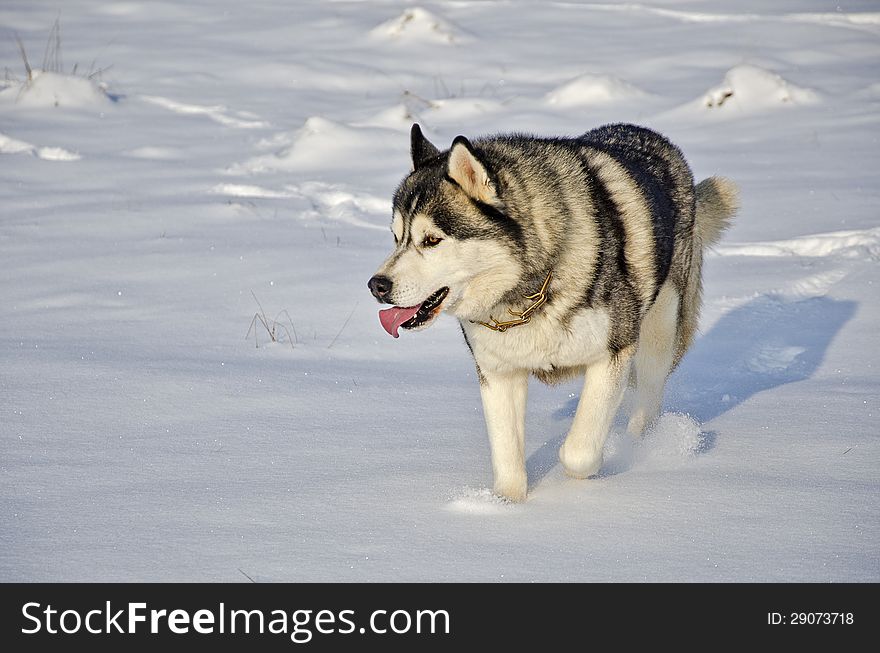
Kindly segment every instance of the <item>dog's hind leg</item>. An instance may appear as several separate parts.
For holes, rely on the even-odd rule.
[[[568,475],[577,478],[586,478],[597,473],[601,467],[603,460],[603,447],[614,417],[620,404],[634,349],[630,347],[615,355],[593,364],[586,369],[584,386],[570,431],[559,452],[560,461]]]
[[[679,308],[679,296],[674,286],[668,281],[662,286],[654,303],[642,321],[637,349],[634,359],[635,373],[635,399],[632,413],[626,430],[633,435],[640,436],[651,423],[659,416],[665,383],[673,365],[675,355]]]
[[[527,479],[525,463],[525,413],[528,383],[528,371],[520,371],[505,373],[483,371],[480,387],[485,419],[489,436],[494,477],[494,492],[498,495],[517,502],[525,500],[527,489]]]

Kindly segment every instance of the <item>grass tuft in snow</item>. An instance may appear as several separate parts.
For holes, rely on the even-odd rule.
[[[254,315],[247,332],[245,339],[250,339],[252,332],[256,348],[259,348],[259,334],[261,331],[258,325],[262,325],[271,343],[280,342],[284,342],[281,338],[282,332],[287,335],[287,340],[293,350],[295,343],[299,342],[297,334],[289,312],[285,309],[279,312],[274,319],[269,319],[266,314],[261,304],[253,291],[252,295],[260,310]],[[284,323],[279,321],[282,316],[286,316],[290,329]]]
[[[51,29],[47,42],[41,69],[45,71],[59,73],[63,73],[63,64],[61,54],[61,40],[60,19],[56,19]]]
[[[25,72],[25,81],[16,80],[7,66],[5,87],[14,89],[15,102],[26,106],[41,107],[77,107],[99,105],[108,102],[117,102],[121,97],[108,92],[106,83],[95,80],[110,67],[95,70],[93,61],[88,72],[84,74],[78,74],[78,64],[75,64],[70,73],[65,73],[63,69],[61,27],[57,18],[49,33],[41,66],[37,69],[32,66],[24,44],[17,33],[13,35],[17,44]],[[7,89],[0,88],[0,94]]]

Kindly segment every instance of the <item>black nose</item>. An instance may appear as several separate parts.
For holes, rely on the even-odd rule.
[[[392,287],[392,281],[387,276],[377,275],[371,278],[368,283],[368,287],[375,298],[384,303],[389,303],[389,297]]]

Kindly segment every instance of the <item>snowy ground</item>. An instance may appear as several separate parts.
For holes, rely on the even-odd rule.
[[[525,1],[423,3],[419,9],[396,2],[136,2],[4,0],[0,8],[0,66],[8,67],[0,106],[0,580],[245,580],[244,573],[259,581],[524,580],[880,581],[878,298],[880,250],[878,126],[880,117],[880,12],[874,2],[656,2],[626,5]],[[417,119],[433,140],[512,129],[572,135],[609,121],[636,121],[663,131],[686,151],[698,178],[721,173],[740,183],[744,206],[731,232],[707,262],[703,334],[669,384],[663,419],[641,447],[614,433],[598,480],[568,481],[556,463],[556,453],[576,404],[578,386],[532,387],[528,419],[529,501],[512,507],[491,497],[489,455],[472,363],[453,319],[393,341],[381,328],[365,283],[389,249],[390,193],[408,167],[408,127]],[[254,294],[277,327],[284,342],[270,344],[264,327],[244,338],[258,308]],[[12,32],[19,34],[34,71],[28,79]],[[46,41],[60,17],[60,44]]]

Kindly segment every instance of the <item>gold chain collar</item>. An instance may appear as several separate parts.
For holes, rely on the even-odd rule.
[[[552,269],[548,274],[540,289],[537,293],[525,296],[525,299],[534,301],[531,305],[521,312],[517,312],[508,308],[508,313],[516,319],[501,322],[490,316],[491,323],[479,321],[471,321],[474,323],[479,324],[497,332],[505,332],[507,329],[529,323],[532,316],[547,300],[546,292],[552,277]]]

